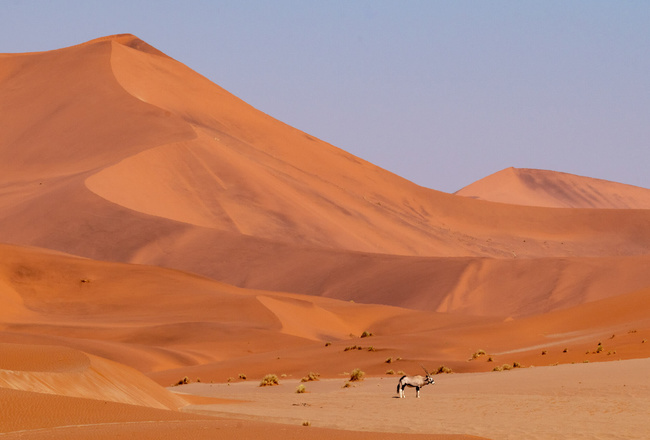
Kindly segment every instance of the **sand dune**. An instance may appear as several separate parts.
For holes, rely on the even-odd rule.
[[[532,208],[506,206],[473,200],[422,188],[259,112],[196,73],[131,36],[117,36],[51,52],[2,56],[3,70],[11,72],[2,79],[0,113],[10,129],[0,134],[1,208],[5,214],[0,221],[0,241],[55,249],[91,258],[154,264],[165,253],[167,266],[178,267],[186,260],[173,255],[191,254],[205,266],[211,255],[199,246],[219,243],[225,232],[245,246],[249,237],[274,243],[404,255],[511,257],[514,251],[520,257],[642,255],[650,243],[650,232],[646,233],[650,213],[613,210],[601,213],[567,210],[560,213]],[[168,243],[175,252],[159,252],[160,243]],[[53,77],[60,78],[56,88],[50,87]]]
[[[617,373],[617,364],[639,391],[613,387],[598,395],[602,406],[623,405],[616,427],[626,439],[646,426],[631,420],[636,413],[625,398],[647,406],[647,387],[642,380],[650,350],[650,252],[650,190],[600,180],[541,170],[506,169],[452,194],[423,188],[268,116],[136,37],[125,33],[50,52],[0,55],[0,152],[0,422],[5,438],[103,438],[134,434],[141,438],[212,438],[217,430],[220,438],[394,438],[407,431],[442,438],[469,438],[469,434],[490,438],[568,438],[589,411],[578,377]],[[421,372],[421,364],[432,370],[444,365],[462,374],[452,376],[457,388],[441,394],[453,403],[445,413],[453,423],[420,423],[412,430],[396,427],[385,412],[365,411],[363,426],[342,422],[354,406],[323,401],[335,411],[308,411],[318,427],[297,427],[295,408],[280,408],[296,394],[282,386],[266,394],[266,405],[280,412],[265,421],[250,421],[260,407],[233,404],[228,390],[247,390],[258,399],[257,381],[272,372],[293,383],[312,370],[334,383],[356,368],[364,369],[378,389],[393,388],[397,374]],[[164,388],[187,376],[191,381],[216,382],[221,402],[192,400],[205,415],[178,412],[186,400]],[[515,362],[526,367],[564,364],[562,387],[539,393],[538,381],[553,381],[552,368],[519,370],[511,376],[473,376]],[[545,407],[572,393],[559,406],[575,406],[557,429],[541,425],[520,412],[558,416]],[[439,410],[439,405],[412,400],[385,405],[397,411]],[[493,408],[513,402],[503,386],[516,386],[525,399],[494,419]],[[374,407],[380,396],[362,388],[343,391]],[[583,438],[608,438],[606,429],[589,429]],[[471,388],[485,379],[487,385],[479,398]],[[199,389],[196,384],[172,389],[176,391]],[[482,426],[467,427],[469,420],[481,420]],[[463,413],[468,394],[474,404]],[[593,368],[584,362],[608,364]]]
[[[650,189],[643,188],[604,180],[544,170],[529,169],[507,168],[471,184],[456,192],[455,194],[471,198],[503,203],[532,206],[566,208],[629,209],[650,209]]]

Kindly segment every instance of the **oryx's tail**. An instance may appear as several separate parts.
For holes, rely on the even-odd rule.
[[[407,376],[402,376],[399,380],[397,386],[397,391],[395,392],[400,393],[401,385],[402,387],[402,383],[403,379]]]

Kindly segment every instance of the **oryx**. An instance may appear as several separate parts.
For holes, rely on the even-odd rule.
[[[397,390],[400,398],[405,398],[404,388],[408,386],[409,387],[416,387],[416,397],[419,398],[420,388],[426,385],[435,383],[433,378],[431,374],[422,366],[427,376],[424,377],[420,375],[414,376],[402,376],[399,381],[397,386]]]

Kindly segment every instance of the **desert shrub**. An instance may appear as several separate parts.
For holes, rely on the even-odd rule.
[[[311,426],[311,422],[309,421],[303,421],[302,424],[302,426],[309,427],[307,426]]]
[[[373,352],[374,352],[377,350],[373,347],[375,346],[370,346],[369,348],[368,346],[368,351]]]
[[[513,367],[509,364],[503,364],[501,368],[503,369],[501,370],[511,370]]]
[[[346,381],[342,387],[344,388],[348,388],[352,386],[352,384],[348,381]]]
[[[642,343],[646,343],[647,341],[647,339],[644,339],[640,342]]]
[[[373,336],[373,333],[366,331],[364,331],[361,335],[360,337],[363,338]]]
[[[448,374],[452,373],[452,369],[443,365],[444,366],[440,366],[434,374]]]
[[[504,369],[500,366],[495,366],[492,371],[499,372],[503,370]]]
[[[178,381],[175,385],[176,386],[187,384],[191,383],[190,382],[189,378],[186,375],[185,377]]]
[[[361,370],[357,368],[353,370],[350,376],[350,380],[351,382],[363,380],[365,373]]]
[[[296,389],[296,393],[304,393],[306,392],[306,388],[303,384],[299,384],[297,388]]]
[[[394,370],[391,369],[385,372],[387,373],[385,374],[389,375],[393,375],[395,374]]]
[[[487,362],[493,362],[493,358],[490,356],[489,358],[488,356]]]
[[[391,363],[393,362],[393,358],[391,357],[390,357],[386,359],[385,362],[386,363]]]
[[[515,361],[512,366],[514,368],[522,368],[522,365],[518,362]]]
[[[330,342],[326,342],[325,345],[327,347],[331,346],[333,344]]]
[[[567,353],[568,352],[568,348],[565,348],[563,351],[563,353]]]
[[[318,381],[319,379],[320,374],[319,373],[309,372],[307,376],[303,377],[300,382]]]
[[[477,351],[472,355],[472,359],[476,359],[480,357],[486,355],[486,353],[483,349]]]
[[[596,353],[599,353],[603,351],[603,347],[602,344],[600,344],[597,346]]]
[[[247,378],[247,376],[243,373],[241,373],[238,375],[239,379],[244,380],[248,379]]]
[[[549,352],[547,350],[543,350],[541,354],[544,355],[545,355]]]
[[[400,370],[398,372],[397,370],[397,375],[405,375],[406,373],[404,371]]]
[[[277,375],[273,374],[267,374],[261,381],[259,387],[279,385],[279,383]]]

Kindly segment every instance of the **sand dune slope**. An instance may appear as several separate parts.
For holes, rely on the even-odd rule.
[[[167,266],[180,267],[193,254],[195,266],[215,266],[210,253],[224,241],[235,243],[241,254],[270,243],[403,255],[436,256],[484,256],[507,258],[513,256],[595,256],[644,254],[650,246],[649,212],[613,210],[594,212],[569,209],[558,212],[537,208],[500,205],[447,194],[420,187],[263,114],[186,67],[132,36],[122,34],[51,52],[0,56],[3,74],[0,80],[0,115],[9,129],[0,133],[0,241],[11,243],[35,245],[93,258],[126,262],[153,263],[165,253]]]
[[[546,207],[569,208],[630,209],[650,209],[650,189],[643,188],[592,178],[544,170],[529,169],[507,168],[471,184],[456,192],[455,194],[471,198],[511,204]]]
[[[177,409],[186,404],[183,400],[162,388],[135,370],[98,357],[64,347],[11,344],[2,343],[0,347],[2,354],[0,361],[0,388],[19,390],[33,392],[94,399],[162,409]]]

